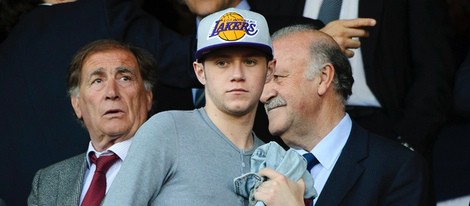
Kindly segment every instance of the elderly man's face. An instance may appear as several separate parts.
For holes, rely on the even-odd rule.
[[[73,107],[78,118],[82,118],[91,137],[93,145],[97,151],[104,150],[115,143],[126,140],[132,137],[140,126],[147,118],[147,112],[151,109],[152,92],[145,90],[144,83],[138,65],[137,61],[133,54],[127,51],[118,49],[113,49],[93,54],[86,58],[82,69],[79,95],[71,97]]]
[[[315,78],[310,80],[306,78],[306,72],[309,66],[310,53],[309,48],[303,40],[305,34],[301,33],[273,41],[274,54],[277,61],[273,74],[265,85],[262,95],[260,99],[265,105],[269,121],[269,131],[274,135],[282,136],[281,137],[287,145],[299,145],[297,137],[303,135],[311,129],[311,118],[315,117],[318,111],[319,103],[318,91],[319,78]]]

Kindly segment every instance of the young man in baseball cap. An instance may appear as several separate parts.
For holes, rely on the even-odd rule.
[[[124,163],[105,199],[104,205],[248,205],[248,200],[236,194],[233,188],[233,179],[250,171],[250,159],[255,149],[263,143],[252,131],[257,105],[268,75],[272,72],[275,65],[269,31],[265,18],[261,15],[250,11],[230,8],[210,15],[201,21],[198,30],[198,42],[195,62],[193,64],[194,70],[200,82],[205,85],[206,101],[205,107],[189,111],[172,111],[159,113],[147,121],[138,131]]]

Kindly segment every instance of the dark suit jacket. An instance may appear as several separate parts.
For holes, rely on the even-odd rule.
[[[416,206],[425,204],[429,179],[423,158],[416,153],[409,150],[395,142],[375,135],[367,131],[355,123],[353,125],[350,136],[337,161],[320,195],[316,204],[318,206],[326,205],[330,206],[339,205],[359,205],[363,206],[392,205],[411,205]]]
[[[72,56],[79,48],[92,41],[103,38],[109,38],[129,42],[146,49],[154,55],[158,62],[159,81],[163,84],[179,87],[190,87],[194,73],[191,66],[193,38],[183,38],[174,32],[164,29],[156,19],[138,9],[131,0],[81,0],[76,2],[51,6],[39,6],[23,16],[5,41],[0,44],[0,93],[2,97],[0,109],[0,133],[2,134],[0,146],[0,162],[14,170],[3,170],[0,174],[0,196],[10,205],[21,205],[25,202],[31,183],[34,172],[41,168],[63,159],[80,153],[87,145],[89,138],[87,133],[75,119],[69,98],[67,97],[65,80],[67,68]]]
[[[455,77],[454,98],[454,104],[455,110],[459,116],[464,116],[468,120],[470,120],[470,64],[470,47],[466,57],[466,58],[459,68]]]
[[[81,192],[83,187],[84,175],[87,168],[86,159],[86,154],[83,153],[40,170],[35,175],[32,185],[32,189],[28,199],[28,206],[37,206],[41,205],[45,206],[54,205],[79,205]]]
[[[436,13],[443,12],[434,8],[433,1],[419,0],[360,0],[358,17],[373,18],[377,20],[377,26],[368,29],[370,37],[361,39],[363,60],[367,84],[377,98],[392,122],[395,132],[403,137],[414,146],[430,144],[430,136],[435,136],[439,128],[444,124],[451,105],[451,90],[450,84],[452,76],[452,61],[450,47],[443,33],[443,28],[435,21]],[[262,0],[249,0],[251,7],[265,15],[277,14],[282,15],[293,15],[302,16],[305,3],[305,0],[294,0],[290,1],[276,0],[270,1],[268,5]]]

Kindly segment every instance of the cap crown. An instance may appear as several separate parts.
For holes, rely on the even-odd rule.
[[[196,59],[199,59],[206,54],[216,49],[232,46],[244,46],[259,49],[272,58],[272,44],[267,23],[263,16],[255,12],[233,8],[229,8],[212,14],[201,20],[198,29],[197,50],[195,55]]]

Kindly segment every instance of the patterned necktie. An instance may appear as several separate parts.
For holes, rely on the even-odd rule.
[[[310,174],[312,168],[317,164],[319,163],[318,159],[311,153],[306,153],[302,156],[307,160],[307,170]],[[309,199],[304,199],[304,204],[307,206],[312,206],[313,204],[313,199],[311,198]]]
[[[105,194],[106,190],[106,171],[120,158],[115,154],[107,156],[101,156],[98,159],[94,153],[90,153],[90,159],[92,163],[96,165],[96,169],[94,173],[92,181],[88,190],[82,202],[82,206],[99,206]]]
[[[323,2],[320,8],[318,19],[319,19],[325,24],[327,24],[332,21],[335,20],[339,19],[340,9],[341,11],[342,0],[323,0]]]

